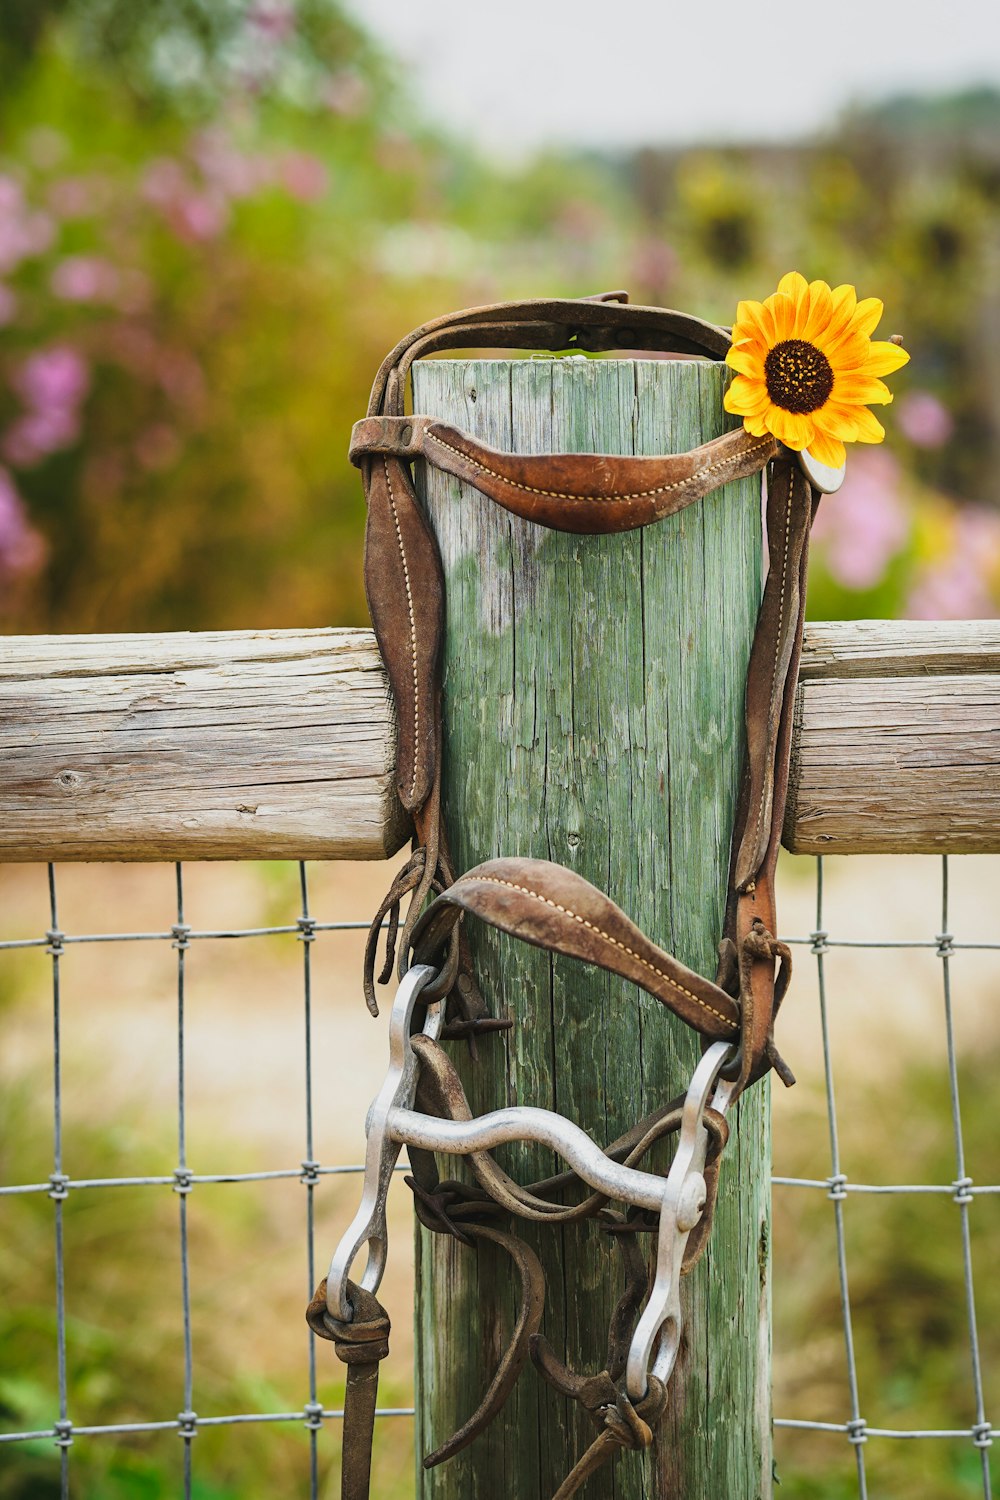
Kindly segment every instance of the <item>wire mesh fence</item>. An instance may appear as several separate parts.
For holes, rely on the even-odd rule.
[[[17,1149],[8,1149],[0,1195],[0,1237],[4,1203],[31,1196],[51,1202],[53,1260],[50,1416],[32,1425],[5,1423],[0,1435],[0,1475],[4,1454],[44,1444],[58,1467],[58,1493],[73,1494],[74,1452],[78,1439],[133,1442],[157,1433],[175,1434],[182,1442],[182,1492],[187,1499],[217,1491],[199,1488],[195,1438],[212,1429],[292,1424],[308,1432],[308,1481],[302,1492],[316,1498],[324,1492],[325,1447],[337,1445],[341,1407],[323,1402],[312,1337],[302,1324],[300,1402],[294,1410],[260,1407],[199,1414],[199,1372],[193,1335],[189,1205],[194,1190],[220,1184],[298,1182],[304,1191],[300,1255],[302,1306],[317,1282],[316,1193],[324,1180],[361,1172],[361,1165],[317,1160],[314,1108],[317,1067],[314,1040],[314,951],[323,935],[363,930],[364,921],[318,920],[310,906],[311,872],[299,865],[297,911],[285,921],[245,927],[196,928],[186,920],[185,870],[177,865],[170,919],[155,931],[65,931],[60,922],[59,880],[53,866],[47,872],[48,913],[46,931],[7,936],[0,943],[0,983],[3,960],[29,949],[45,954],[51,1010],[51,1171],[20,1181]],[[823,861],[815,861],[815,926],[788,940],[813,958],[828,1153],[811,1174],[774,1176],[777,1209],[794,1220],[800,1203],[827,1198],[841,1340],[838,1420],[825,1413],[783,1416],[779,1402],[775,1422],[779,1462],[785,1440],[799,1433],[841,1440],[852,1456],[852,1487],[826,1490],[820,1473],[802,1495],[887,1493],[873,1490],[869,1442],[898,1440],[956,1444],[975,1458],[974,1482],[966,1465],[958,1494],[980,1494],[991,1500],[990,1448],[993,1438],[976,1307],[972,1216],[979,1199],[1000,1195],[1000,1182],[974,1180],[969,1170],[963,1132],[960,1061],[956,1044],[954,963],[960,952],[1000,953],[1000,943],[987,934],[960,941],[950,930],[948,857],[940,860],[940,929],[923,937],[861,936],[827,929]],[[269,1170],[199,1172],[188,1141],[188,968],[194,948],[276,938],[298,946],[301,1115],[301,1160]],[[175,1024],[176,1133],[173,1170],[134,1175],[72,1175],[64,1114],[65,1007],[64,968],[68,954],[79,945],[161,944],[172,953]],[[953,1169],[947,1181],[856,1181],[845,1171],[835,1079],[839,1058],[830,1032],[839,997],[828,970],[834,952],[852,950],[926,950],[940,965],[940,1001],[944,1027],[948,1110],[930,1122],[938,1138],[949,1134]],[[69,1198],[145,1189],[169,1191],[176,1198],[177,1283],[160,1287],[183,1347],[177,1412],[150,1410],[137,1419],[88,1421],[75,1411],[68,1361],[67,1283],[73,1268],[64,1227]],[[954,1279],[941,1287],[943,1320],[951,1330],[961,1323],[968,1383],[967,1421],[920,1426],[879,1426],[866,1421],[867,1401],[884,1393],[865,1389],[856,1352],[858,1309],[852,1310],[852,1270],[858,1274],[846,1233],[851,1204],[868,1197],[941,1200],[953,1207]],[[410,1418],[412,1406],[384,1405],[381,1418]],[[776,1309],[781,1312],[784,1278],[776,1278]],[[954,1410],[956,1395],[950,1390],[947,1410]]]

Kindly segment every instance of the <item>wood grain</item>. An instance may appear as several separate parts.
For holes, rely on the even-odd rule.
[[[381,858],[399,848],[408,831],[392,792],[396,726],[374,637],[365,629],[6,638],[0,658],[0,859]],[[784,844],[798,853],[1000,852],[1000,622],[857,621],[807,624],[801,673]]]
[[[740,753],[743,680],[759,595],[759,481],[744,481],[641,533],[581,538],[544,531],[507,514],[449,477],[431,470],[424,476],[428,511],[443,552],[448,604],[444,671],[446,816],[456,864],[462,869],[500,852],[557,859],[607,891],[647,932],[702,972],[714,973]],[[596,1496],[721,1495],[747,1500],[771,1494],[768,1374],[768,1098],[766,1086],[751,1091],[738,1110],[712,1250],[685,1285],[686,1340],[659,1442],[645,1454],[627,1453],[589,1487]],[[685,1087],[700,1050],[694,1035],[631,985],[468,924],[479,973],[493,1008],[517,1019],[508,1041],[496,1037],[465,1077],[477,1111],[516,1102],[557,1108],[605,1142]],[[691,447],[721,431],[723,371],[695,362],[570,361],[436,361],[415,367],[414,405],[515,451],[670,452]],[[420,1231],[417,1252],[418,1451],[426,1451],[468,1416],[498,1357],[502,1329],[510,1329],[516,1291],[505,1256],[476,1252]],[[492,1500],[500,1492],[524,1500],[547,1500],[594,1435],[590,1424],[528,1369],[501,1419],[466,1452],[417,1481],[424,1500]],[[594,1225],[554,1234],[522,1227],[544,1263],[549,1287],[544,1331],[560,1356],[585,1373],[603,1368],[610,1312],[621,1290],[621,1267],[612,1243]],[[523,1180],[555,1170],[552,1155],[522,1147],[505,1154],[505,1163]]]
[[[963,661],[964,676],[937,670],[944,657],[910,659],[921,668],[914,676],[807,677],[798,687],[791,773],[783,839],[785,847],[795,853],[1000,853],[1000,672],[976,671]]]
[[[1000,620],[933,621],[862,620],[807,623],[799,679],[901,678],[944,674],[957,675],[1000,673]]]
[[[113,860],[283,858],[380,858],[396,850],[407,834],[393,790],[395,727],[381,661],[370,631],[317,630],[153,635],[6,638],[0,665],[0,858],[7,860]]]

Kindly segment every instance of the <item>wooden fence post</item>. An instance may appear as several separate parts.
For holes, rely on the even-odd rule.
[[[743,684],[760,591],[760,480],[744,480],[641,532],[599,537],[559,535],[522,522],[441,472],[419,476],[448,579],[444,680],[444,797],[451,847],[460,870],[499,854],[544,857],[566,864],[604,890],[653,938],[705,974],[714,974],[741,752]],[[652,1452],[625,1455],[584,1490],[584,1499],[676,1496],[752,1500],[771,1495],[769,1356],[769,1098],[766,1084],[753,1088],[735,1111],[711,1250],[685,1284],[686,1329],[667,1416]],[[478,973],[494,1012],[515,1017],[515,1030],[484,1043],[478,1065],[461,1064],[474,1110],[523,1103],[558,1109],[604,1143],[685,1087],[700,1051],[696,1036],[633,986],[568,959],[556,959],[468,922]],[[722,367],[694,361],[572,359],[425,362],[414,368],[414,410],[435,414],[509,450],[656,454],[691,448],[724,430]],[[467,1418],[493,1369],[513,1316],[516,1290],[505,1258],[417,1231],[417,1460]],[[528,1369],[499,1421],[463,1454],[418,1481],[424,1500],[548,1500],[594,1433],[586,1420]],[[609,1315],[623,1283],[611,1240],[594,1223],[558,1232],[520,1228],[541,1255],[549,1284],[543,1330],[558,1353],[584,1373],[603,1368]],[[519,1147],[499,1155],[515,1174],[547,1175],[554,1159],[539,1148]]]

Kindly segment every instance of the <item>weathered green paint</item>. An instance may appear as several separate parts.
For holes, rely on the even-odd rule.
[[[449,837],[459,869],[500,854],[546,857],[566,864],[609,893],[655,939],[703,973],[714,973],[740,753],[743,682],[760,590],[759,480],[735,484],[644,532],[577,538],[534,528],[433,469],[421,477],[448,578],[444,670],[444,788]],[[768,1255],[769,1101],[765,1085],[754,1088],[735,1113],[712,1249],[685,1284],[686,1334],[667,1419],[652,1453],[624,1455],[585,1491],[585,1500],[601,1496],[744,1500],[770,1495]],[[518,1102],[559,1109],[604,1142],[683,1088],[699,1054],[698,1039],[653,1000],[621,981],[567,959],[559,960],[469,923],[480,978],[494,1011],[516,1017],[513,1033],[486,1042],[477,1068],[461,1063],[475,1109]],[[653,453],[688,449],[724,430],[723,369],[694,361],[596,361],[428,361],[414,370],[414,410],[440,415],[506,450]],[[419,1232],[417,1247],[417,1447],[425,1453],[466,1418],[485,1385],[512,1319],[516,1292],[505,1257]],[[458,1458],[417,1480],[424,1500],[548,1500],[594,1430],[528,1368],[500,1421]],[[614,1246],[591,1224],[559,1231],[521,1227],[542,1257],[549,1283],[544,1332],[576,1369],[596,1372],[604,1364],[607,1321],[622,1284]],[[555,1169],[550,1153],[513,1147],[500,1158],[523,1179]]]

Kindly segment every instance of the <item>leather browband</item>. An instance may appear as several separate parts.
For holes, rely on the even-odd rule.
[[[773,1024],[790,975],[790,950],[775,937],[774,878],[786,796],[794,695],[801,645],[809,533],[819,500],[794,457],[771,437],[753,438],[740,427],[683,455],[507,454],[432,416],[405,413],[406,378],[414,360],[449,348],[646,351],[722,360],[730,347],[728,330],[671,310],[629,306],[624,292],[603,298],[536,300],[465,310],[423,325],[395,346],[376,375],[367,415],[353,429],[349,458],[361,469],[368,506],[364,577],[372,619],[392,687],[398,719],[397,791],[415,826],[414,850],[375,918],[366,956],[365,995],[375,1012],[374,955],[383,918],[389,917],[389,954],[380,979],[389,979],[401,900],[411,899],[399,944],[401,976],[414,961],[440,970],[425,999],[446,998],[444,1035],[474,1037],[503,1023],[491,1021],[474,979],[460,925],[466,912],[528,943],[602,967],[643,987],[708,1040],[737,1044],[730,1072],[735,1095],[774,1066],[787,1083],[793,1080],[774,1047]],[[591,534],[630,530],[671,515],[729,481],[769,468],[766,519],[769,566],[750,656],[745,693],[746,755],[734,824],[726,914],[715,980],[696,974],[645,936],[608,897],[565,867],[536,859],[494,859],[464,874],[453,871],[441,818],[439,661],[444,619],[444,578],[436,542],[416,497],[409,466],[417,457],[447,472],[525,520],[557,530]],[[541,1314],[540,1267],[518,1239],[482,1223],[483,1196],[511,1212],[562,1222],[604,1211],[597,1196],[568,1209],[550,1200],[573,1173],[522,1189],[483,1151],[471,1158],[480,1189],[450,1183],[447,1209],[430,1155],[411,1149],[418,1216],[433,1229],[505,1244],[521,1272],[524,1299],[514,1341],[483,1403],[463,1429],[431,1458],[435,1463],[471,1441],[503,1400],[529,1352],[543,1376],[582,1401],[584,1387],[605,1392],[595,1409],[602,1433],[558,1493],[565,1500],[617,1446],[648,1442],[665,1397],[651,1382],[645,1405],[622,1405],[614,1371],[584,1382],[560,1365],[537,1331]],[[374,1394],[351,1397],[351,1379],[375,1379],[388,1322],[372,1298],[362,1329],[332,1319],[319,1292],[310,1310],[310,1324],[349,1361],[349,1402],[366,1414],[345,1425],[344,1500],[366,1500]],[[416,1037],[413,1046],[442,1114],[469,1117],[461,1085],[436,1042]],[[606,1149],[609,1156],[632,1162],[681,1117],[673,1104]],[[710,1200],[685,1268],[705,1243],[724,1128],[720,1115],[707,1180]],[[615,1315],[626,1323],[643,1295],[641,1257],[628,1273],[636,1285]],[[618,1399],[618,1426],[605,1414]]]

